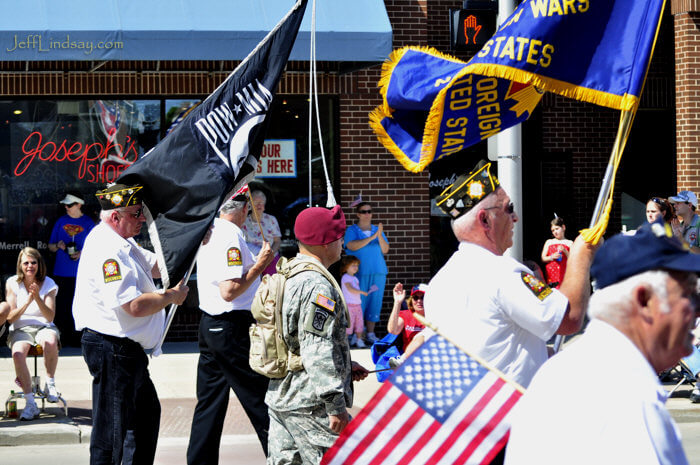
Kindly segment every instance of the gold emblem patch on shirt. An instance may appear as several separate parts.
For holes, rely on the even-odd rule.
[[[118,262],[114,259],[107,259],[103,264],[103,277],[105,283],[109,283],[115,281],[121,280],[122,278]]]
[[[239,249],[234,247],[230,247],[227,252],[227,265],[230,266],[242,265],[241,253]]]
[[[552,289],[534,276],[530,274],[525,272],[521,272],[521,278],[524,283],[533,293],[538,299],[542,301],[552,293]]]
[[[336,303],[335,301],[321,294],[319,294],[316,299],[315,302],[317,305],[331,312],[334,312],[334,310]]]

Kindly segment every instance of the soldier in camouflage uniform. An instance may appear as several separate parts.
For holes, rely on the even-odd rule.
[[[268,451],[268,464],[318,464],[325,452],[333,443],[349,421],[348,409],[353,403],[352,381],[366,378],[367,370],[352,361],[346,335],[348,315],[341,291],[336,281],[331,282],[318,272],[308,271],[292,277],[286,282],[283,306],[283,337],[290,351],[301,355],[304,370],[288,373],[283,379],[271,379],[265,401],[269,408],[270,420]],[[306,209],[299,214],[295,223],[295,231],[300,251],[295,260],[310,261],[326,268],[340,259],[346,218],[338,205],[331,210],[316,207]]]

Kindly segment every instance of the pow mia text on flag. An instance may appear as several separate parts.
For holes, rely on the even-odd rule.
[[[306,8],[307,0],[298,0],[291,10],[239,65],[214,92],[188,114],[158,145],[132,165],[117,179],[119,183],[144,185],[142,195],[150,238],[157,253],[163,287],[170,287],[184,277],[193,262],[199,245],[225,198],[253,178],[264,142],[268,113],[280,78],[284,70]]]
[[[242,145],[247,149],[247,137],[252,127],[262,122],[273,98],[273,94],[256,78],[255,81],[246,85],[241,91],[236,93],[235,97],[239,104],[235,104],[232,111],[227,101],[217,107],[195,122],[195,126],[204,137],[219,158],[229,166],[235,166],[238,162],[237,156],[243,154]],[[238,115],[244,111],[241,119],[249,115],[259,115],[249,120],[240,129]],[[239,140],[244,143],[231,143],[228,156],[222,153],[232,139]],[[248,130],[242,130],[247,126]],[[240,131],[240,136],[236,133]]]

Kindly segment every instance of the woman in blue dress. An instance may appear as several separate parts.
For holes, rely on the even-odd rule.
[[[356,207],[357,222],[346,229],[344,240],[347,254],[356,256],[360,261],[360,267],[356,276],[359,280],[361,289],[377,289],[366,296],[362,296],[362,308],[367,332],[366,339],[371,343],[376,343],[375,326],[379,319],[386,282],[387,268],[384,257],[389,249],[389,244],[383,230],[383,224],[372,225],[372,205],[367,202],[361,202]]]

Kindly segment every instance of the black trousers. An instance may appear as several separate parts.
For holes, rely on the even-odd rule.
[[[60,332],[61,345],[64,347],[80,347],[82,333],[75,330],[75,325],[72,310],[72,306],[76,282],[76,277],[71,277],[56,276],[53,278],[60,289],[56,297],[56,312],[54,321]]]
[[[220,441],[229,398],[229,388],[233,390],[243,407],[257,434],[266,455],[269,424],[269,415],[264,400],[268,384],[268,378],[254,372],[249,365],[249,327],[255,321],[249,311],[232,311],[223,315],[211,316],[203,312],[199,328],[199,347],[200,353],[197,377],[197,404],[195,408],[187,454],[187,463],[193,465],[218,464]]]

